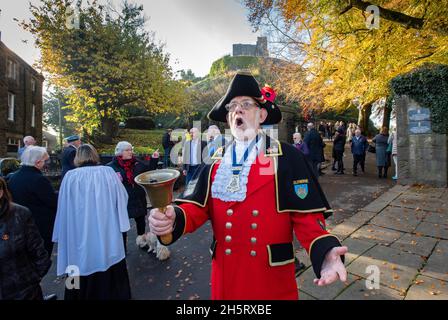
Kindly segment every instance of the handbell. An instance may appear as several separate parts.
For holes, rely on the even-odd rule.
[[[168,205],[172,203],[173,197],[173,190],[175,182],[180,175],[179,171],[172,169],[160,169],[158,170],[148,171],[140,174],[134,179],[137,184],[143,187],[149,201],[153,208],[158,208],[161,212],[165,213]],[[162,244],[168,244],[172,242],[172,233],[161,236]]]

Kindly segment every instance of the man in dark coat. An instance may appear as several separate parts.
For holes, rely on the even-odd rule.
[[[164,165],[163,163],[164,168],[165,168],[169,167],[171,163],[170,160],[170,153],[172,148],[175,144],[171,139],[171,137],[172,129],[167,129],[167,130],[163,136],[162,139],[162,145],[164,149]]]
[[[64,149],[61,160],[62,166],[61,179],[63,178],[68,171],[73,169],[75,168],[74,161],[74,160],[76,153],[77,148],[81,145],[80,137],[77,135],[72,135],[74,136],[67,137],[66,140],[68,144],[68,146]]]
[[[30,210],[35,221],[41,236],[44,240],[44,246],[51,258],[53,246],[52,237],[53,229],[57,208],[57,202],[58,198],[49,180],[43,175],[41,171],[45,165],[45,162],[49,157],[44,147],[30,146],[25,151],[22,156],[22,167],[8,180],[8,187],[12,195],[14,202],[26,207]]]
[[[362,136],[360,128],[355,130],[355,136],[350,140],[352,155],[353,153],[353,175],[357,177],[357,167],[360,163],[363,174],[365,171],[365,156],[369,144],[366,137]]]
[[[319,166],[321,162],[323,162],[324,157],[323,154],[323,150],[324,144],[321,136],[315,128],[313,123],[308,123],[307,128],[308,130],[304,137],[304,141],[307,145],[309,150],[309,158],[312,163],[312,168],[317,178],[319,175]]]
[[[333,144],[333,154],[337,163],[338,169],[337,167],[337,172],[334,173],[337,174],[344,174],[344,171],[343,156],[345,148],[346,138],[343,128],[339,128],[337,129]]]

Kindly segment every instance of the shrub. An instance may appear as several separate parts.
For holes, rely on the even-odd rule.
[[[138,116],[134,117],[129,117],[126,122],[126,128],[129,129],[149,130],[155,128],[155,124],[151,117],[145,116]]]

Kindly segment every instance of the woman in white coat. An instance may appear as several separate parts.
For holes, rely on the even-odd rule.
[[[93,299],[108,300],[121,300],[130,299],[131,295],[122,233],[127,232],[130,228],[127,210],[128,195],[123,185],[112,168],[99,165],[99,157],[93,146],[86,144],[78,148],[74,162],[77,168],[67,172],[62,182],[59,194],[58,207],[53,236],[53,241],[58,243],[57,275],[70,275],[66,282],[65,300],[89,300]]]

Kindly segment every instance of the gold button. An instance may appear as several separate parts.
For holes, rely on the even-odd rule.
[[[227,222],[226,224],[226,228],[229,229],[233,228],[232,227],[232,223],[231,222]]]
[[[231,253],[231,249],[226,249],[225,252],[226,255],[230,255]]]
[[[257,240],[255,237],[252,237],[251,239],[251,243],[254,244],[256,244]]]
[[[256,251],[255,250],[251,250],[250,255],[252,256],[256,256]]]
[[[233,214],[233,210],[232,209],[228,209],[227,211],[227,215],[230,216]]]
[[[251,228],[255,230],[256,228],[257,230],[257,224],[256,223],[252,223],[251,226]]]
[[[225,238],[226,243],[227,242],[230,242],[232,239],[233,238],[229,235],[228,234]]]
[[[252,213],[254,217],[257,217],[259,215],[259,211],[257,210],[253,210]]]

